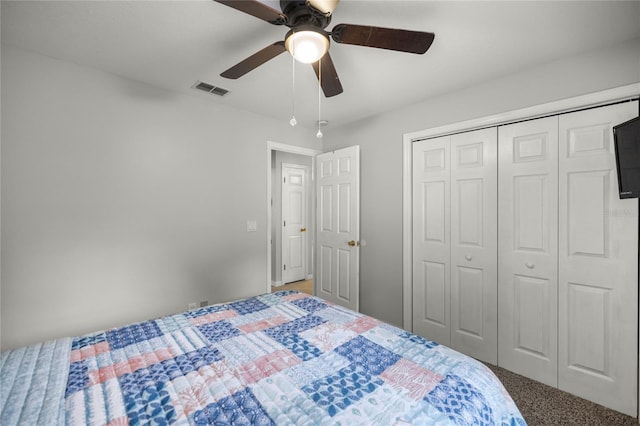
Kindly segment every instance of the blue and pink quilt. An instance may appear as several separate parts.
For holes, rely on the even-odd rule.
[[[524,420],[510,397],[493,373],[481,363],[450,349],[369,317],[302,293],[285,291],[203,308],[72,339],[59,404],[64,410],[64,423],[72,425],[166,425],[451,425],[526,425]],[[10,352],[2,354],[2,379],[16,375],[7,370],[8,360],[16,357]],[[1,410],[13,414],[13,419],[26,418],[8,405]],[[12,393],[10,386],[3,384],[3,392]],[[0,417],[0,423],[5,424],[9,418]]]

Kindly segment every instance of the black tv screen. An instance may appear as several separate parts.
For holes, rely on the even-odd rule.
[[[620,124],[613,127],[614,142],[618,176],[619,198],[640,198],[640,117],[635,118]]]

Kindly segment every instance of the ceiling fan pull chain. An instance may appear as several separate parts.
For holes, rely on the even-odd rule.
[[[295,117],[295,64],[296,60],[292,55],[292,116],[290,120],[290,124],[292,127],[296,125],[297,121]]]
[[[318,128],[318,132],[316,133],[316,137],[320,139],[324,136],[321,130],[321,97],[322,75],[322,60],[321,58],[318,62],[318,124],[317,122]]]

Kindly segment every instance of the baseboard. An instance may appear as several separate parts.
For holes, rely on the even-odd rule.
[[[272,281],[271,284],[272,287],[278,287],[283,285],[283,282],[281,281]]]

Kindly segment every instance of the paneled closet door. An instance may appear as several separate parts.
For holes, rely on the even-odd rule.
[[[638,251],[638,201],[634,199],[620,200],[618,196],[617,176],[614,153],[612,126],[637,116],[638,102],[632,102],[567,114],[560,117],[559,164],[560,181],[559,236],[559,388],[633,416],[637,413],[637,322],[638,280],[637,271]]]
[[[497,205],[497,128],[492,128],[452,135],[450,148],[451,156],[451,347],[473,357],[493,364],[497,364]]]
[[[450,178],[450,136],[413,143],[413,152],[413,332],[443,345],[450,345]]]
[[[499,162],[498,249],[498,314],[499,334],[498,365],[520,374],[553,386],[557,386],[557,265],[558,133],[558,117],[550,117],[499,127]]]

